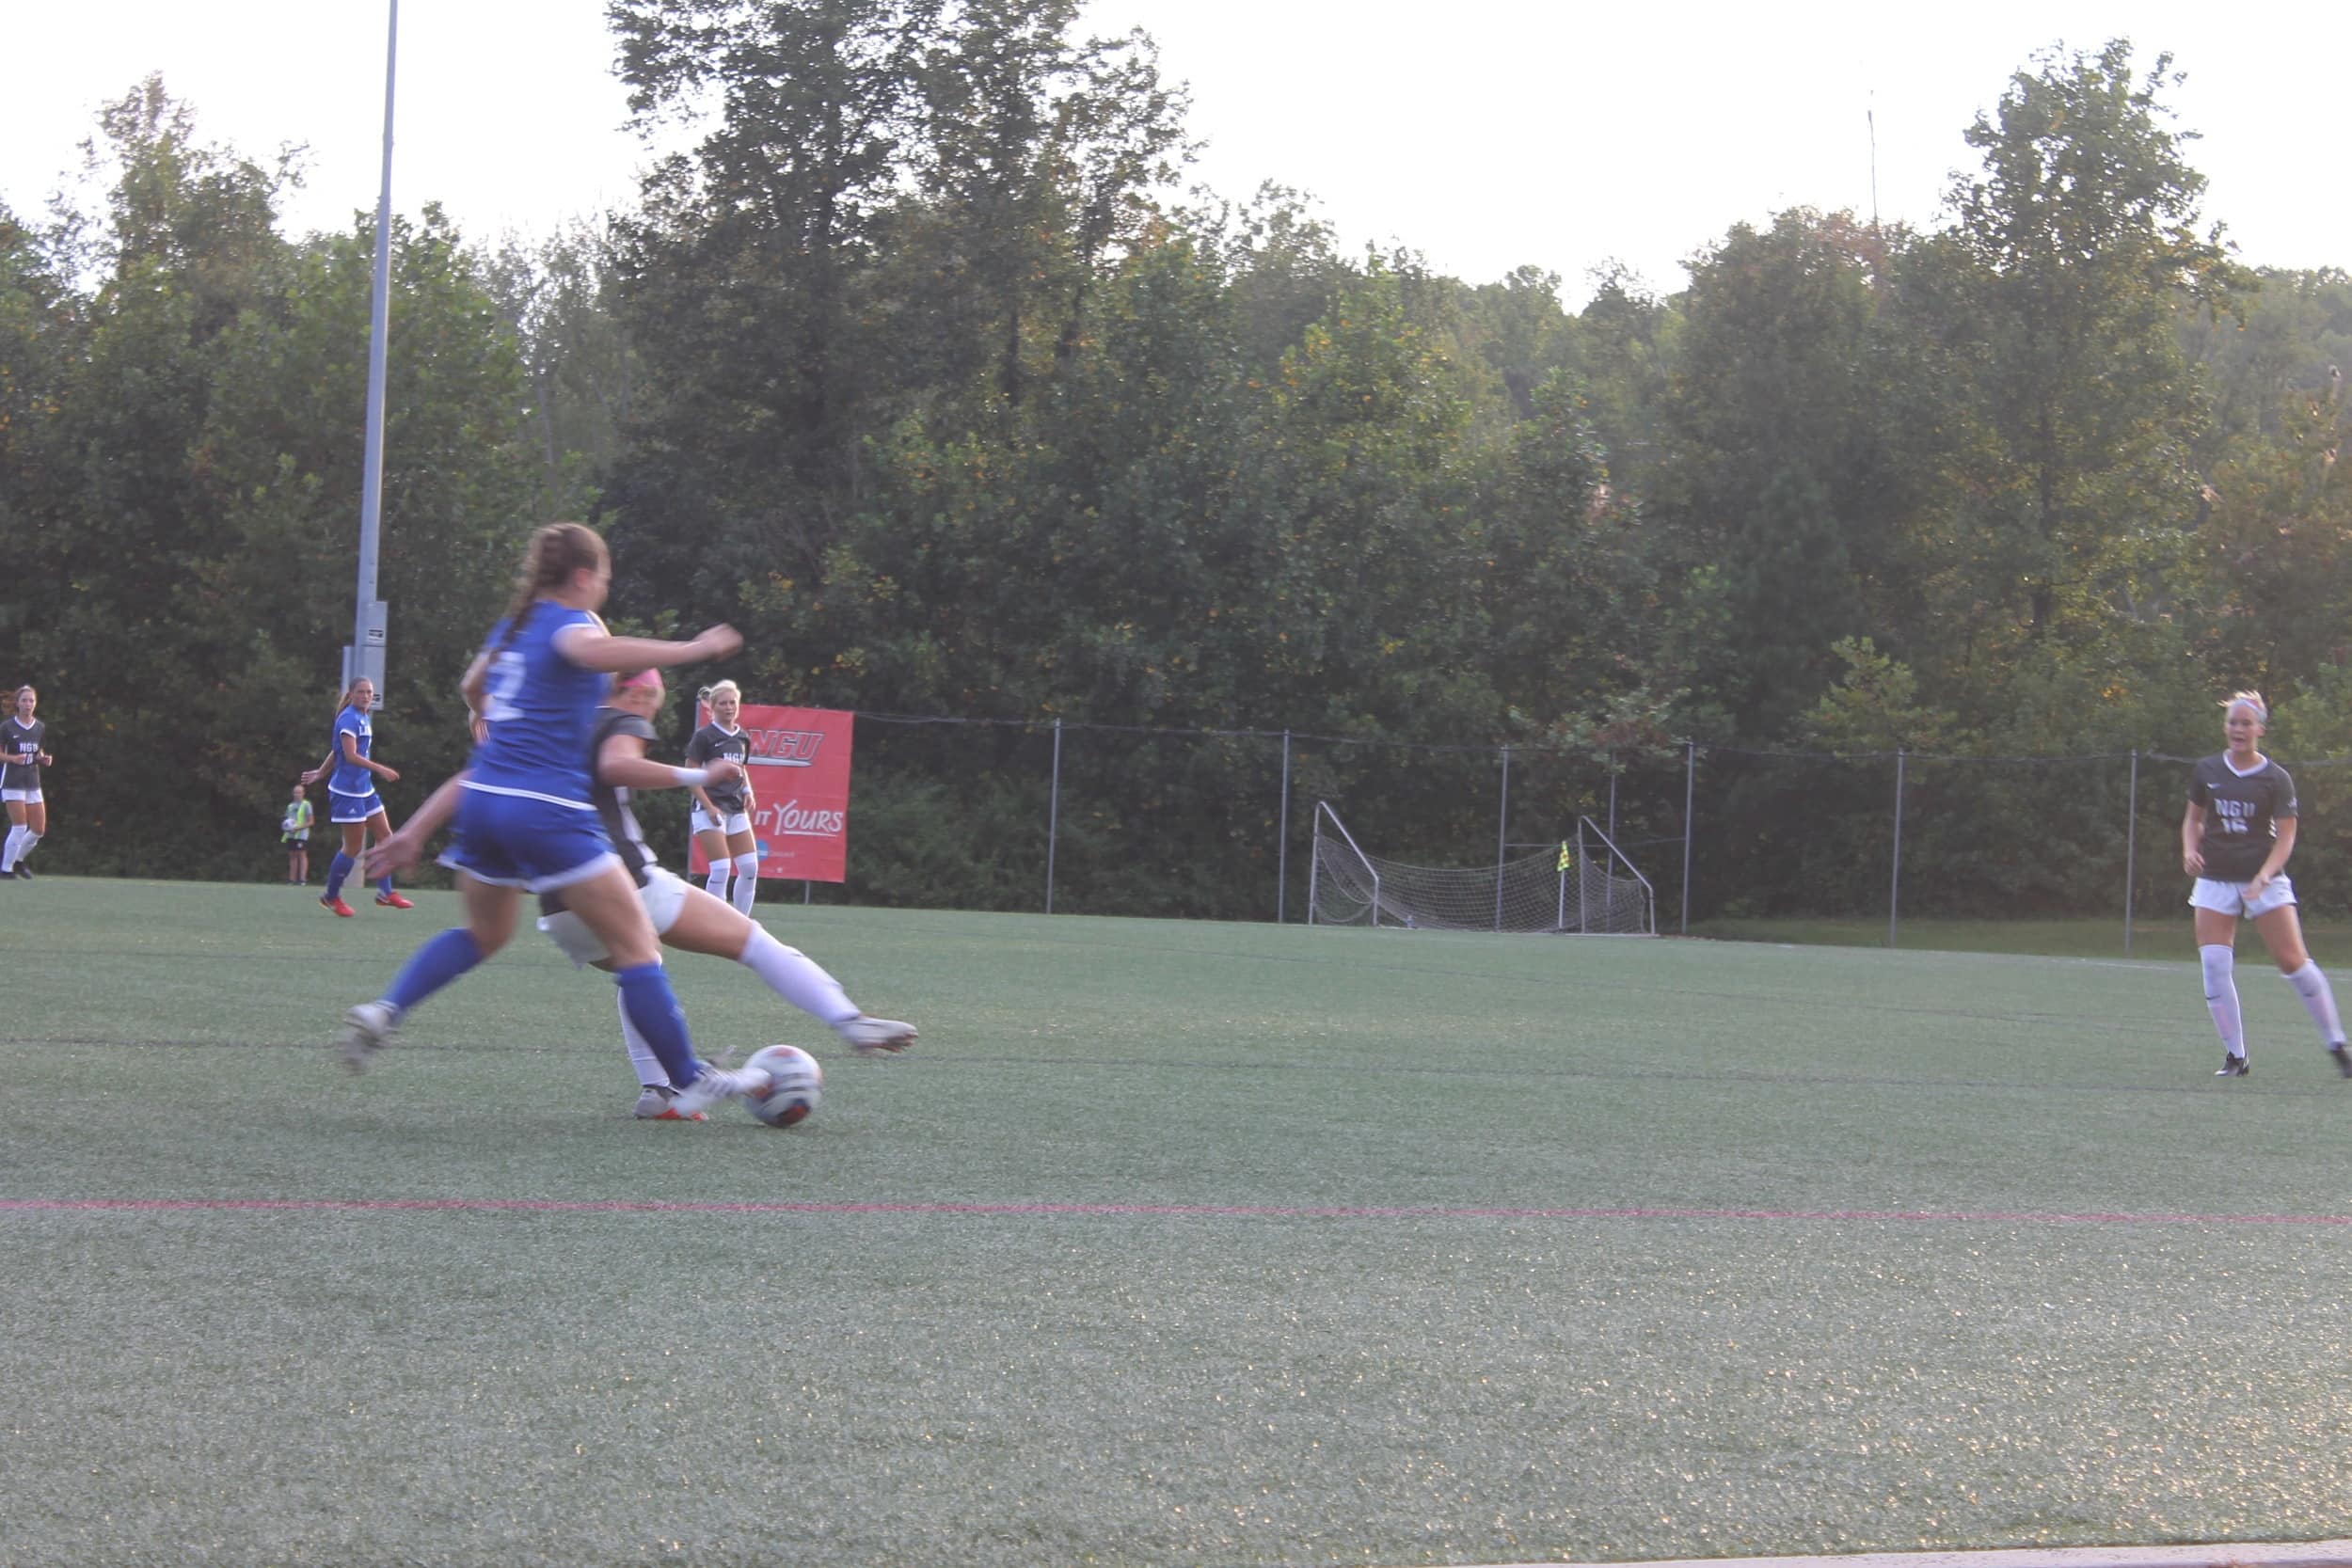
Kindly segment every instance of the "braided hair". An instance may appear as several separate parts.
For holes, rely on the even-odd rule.
[[[507,628],[493,654],[502,652],[519,637],[539,597],[564,586],[578,569],[601,565],[610,558],[606,544],[595,531],[577,522],[553,522],[534,530],[504,614]]]

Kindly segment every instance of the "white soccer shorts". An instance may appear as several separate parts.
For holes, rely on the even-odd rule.
[[[576,965],[584,967],[605,960],[610,954],[599,937],[574,912],[567,910],[537,918],[537,928],[548,935]],[[665,934],[677,922],[691,889],[690,884],[659,865],[647,867],[648,882],[637,892],[657,934]]]
[[[2203,878],[2197,879],[2188,901],[2193,907],[2252,919],[2280,908],[2295,905],[2296,900],[2290,879],[2282,874],[2274,879],[2258,896],[2250,900],[2246,896],[2244,884]]]

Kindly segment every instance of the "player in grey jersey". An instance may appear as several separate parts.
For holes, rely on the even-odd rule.
[[[24,860],[46,834],[46,805],[41,784],[41,768],[54,765],[54,759],[43,748],[46,723],[35,718],[38,694],[29,683],[17,689],[11,696],[9,715],[0,722],[0,800],[4,800],[8,826],[5,841],[0,841],[0,878],[29,881],[32,876]]]
[[[2296,992],[2319,1032],[2322,1045],[2343,1075],[2352,1078],[2352,1062],[2328,980],[2305,950],[2293,886],[2283,869],[2296,843],[2298,811],[2293,781],[2284,769],[2258,750],[2266,726],[2267,708],[2258,692],[2240,691],[2224,704],[2226,752],[2201,759],[2193,767],[2182,829],[2183,868],[2196,879],[2190,899],[2208,1008],[2226,1052],[2217,1076],[2242,1077],[2249,1073],[2241,1011],[2233,975],[2235,934],[2240,918],[2251,920],[2282,974]]]

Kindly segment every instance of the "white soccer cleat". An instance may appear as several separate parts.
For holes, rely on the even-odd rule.
[[[680,1118],[691,1119],[724,1098],[740,1098],[766,1090],[772,1082],[771,1076],[763,1069],[727,1069],[706,1063],[699,1076],[670,1101],[670,1107]]]
[[[896,1053],[914,1044],[918,1032],[914,1024],[862,1014],[833,1026],[839,1037],[860,1054]]]
[[[397,1030],[397,1013],[388,1005],[380,1001],[358,1004],[347,1011],[336,1039],[336,1047],[346,1067],[354,1073],[365,1072],[373,1054],[389,1043]]]
[[[677,1092],[665,1085],[658,1086],[644,1086],[633,1110],[635,1119],[700,1121],[706,1119],[704,1113],[681,1114],[674,1105]]]

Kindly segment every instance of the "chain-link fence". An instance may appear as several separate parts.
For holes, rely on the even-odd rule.
[[[2185,895],[2178,838],[2190,758],[2150,752],[2053,757],[1971,757],[1896,752],[1844,756],[1693,745],[1617,755],[1536,747],[1449,747],[1277,731],[1186,730],[859,715],[848,884],[812,895],[857,902],[1113,915],[1304,921],[1313,805],[1328,800],[1369,853],[1429,867],[1494,867],[1571,836],[1579,816],[1598,823],[1656,888],[1658,929],[1670,933],[1715,919],[1807,917],[1884,920],[1893,942],[1904,918],[2144,917],[2176,906]],[[2298,778],[2304,826],[2291,868],[2306,907],[2333,914],[2352,903],[2352,817],[2340,811],[2351,758],[2284,762]]]

